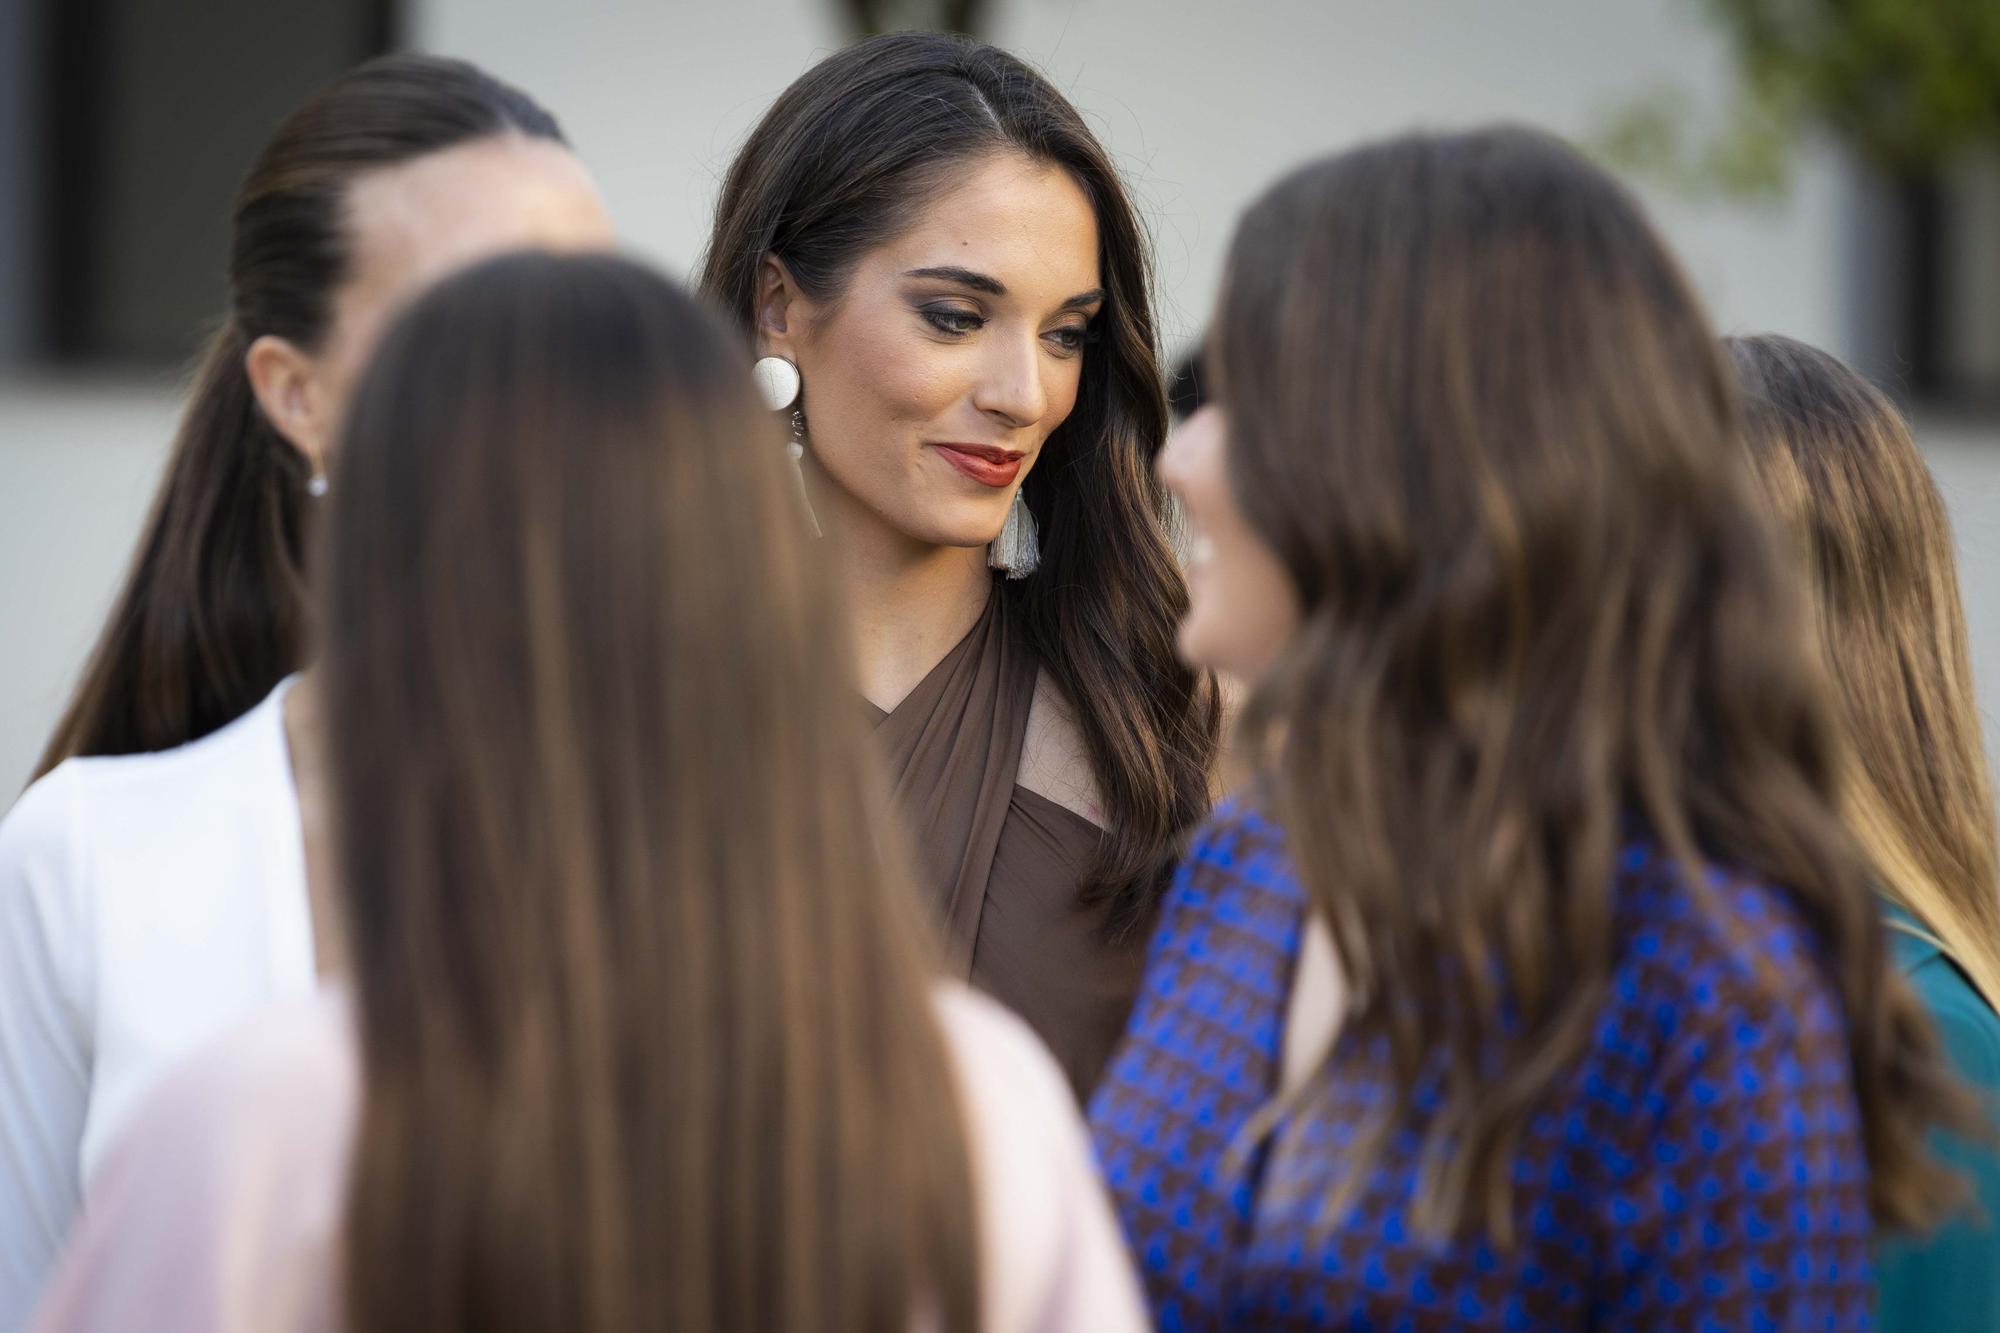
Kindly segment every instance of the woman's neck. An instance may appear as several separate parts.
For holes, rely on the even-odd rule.
[[[841,543],[840,569],[861,691],[865,699],[888,712],[894,709],[976,624],[990,597],[992,579],[984,547],[940,546],[917,542],[842,497],[814,498],[829,539]]]

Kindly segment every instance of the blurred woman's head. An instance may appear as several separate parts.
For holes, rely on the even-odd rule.
[[[206,348],[155,504],[123,587],[78,690],[44,753],[38,772],[74,754],[117,754],[166,748],[204,735],[249,709],[304,658],[309,618],[302,561],[308,521],[348,395],[387,318],[436,277],[483,257],[527,246],[602,247],[612,240],[601,199],[549,113],[522,92],[463,62],[407,54],[364,63],[317,92],[282,121],[250,169],[233,210],[225,317]]]
[[[1257,680],[1245,727],[1274,770],[1274,796],[1308,888],[1330,919],[1354,996],[1349,1027],[1388,1041],[1405,1106],[1420,1069],[1447,1071],[1431,1145],[1450,1165],[1430,1174],[1423,1211],[1434,1223],[1505,1222],[1509,1155],[1531,1110],[1581,1046],[1618,958],[1612,903],[1615,852],[1630,814],[1687,865],[1711,857],[1769,877],[1792,891],[1825,943],[1827,969],[1855,1018],[1854,1059],[1881,1211],[1893,1221],[1918,1213],[1928,1181],[1912,1088],[1933,1070],[1914,1000],[1886,977],[1878,922],[1832,802],[1839,754],[1790,589],[1748,483],[1730,377],[1698,303],[1669,254],[1625,192],[1574,152],[1539,134],[1503,129],[1397,138],[1308,165],[1251,206],[1233,242],[1212,342],[1214,402],[1168,450],[1161,469],[1186,503],[1200,552],[1183,650]]]
[[[532,255],[498,259],[444,282],[397,323],[356,395],[340,452],[329,532],[326,671],[338,840],[361,1022],[366,1103],[348,1226],[348,1298],[354,1327],[893,1327],[917,1302],[936,1299],[953,1327],[969,1325],[973,1287],[967,1169],[906,878],[879,838],[885,807],[854,702],[832,590],[800,531],[771,417],[756,404],[741,346],[660,277],[618,258]]]
[[[1996,884],[1995,823],[1948,517],[1935,485],[1897,409],[1874,387],[1830,355],[1785,337],[1731,338],[1727,345],[1745,396],[1748,446],[1759,477],[1806,576],[1819,635],[1853,760],[1843,788],[1843,808],[1873,861],[1880,888],[1912,912],[1965,970],[1988,1003],[2000,1008],[2000,885]]]

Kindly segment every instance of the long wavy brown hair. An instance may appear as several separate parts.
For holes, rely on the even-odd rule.
[[[1525,1126],[1579,1058],[1604,1007],[1617,958],[1613,863],[1626,819],[1638,818],[1683,867],[1722,863],[1782,884],[1802,911],[1846,1015],[1876,1214],[1890,1224],[1921,1219],[1950,1179],[1922,1153],[1922,1128],[1953,1092],[1916,999],[1891,973],[1864,863],[1836,812],[1841,752],[1793,588],[1743,463],[1735,392],[1718,344],[1680,271],[1628,196],[1576,153],[1537,133],[1505,128],[1394,139],[1314,163],[1283,180],[1247,211],[1228,262],[1215,349],[1238,501],[1297,583],[1303,625],[1247,708],[1250,743],[1270,760],[1272,796],[1310,897],[1329,921],[1352,994],[1345,1022],[1355,1040],[1384,1043],[1393,1094],[1356,1149],[1365,1162],[1411,1114],[1418,1077],[1440,1077],[1437,1113],[1426,1116],[1417,1218],[1430,1231],[1513,1234],[1509,1173]]]
[[[38,763],[36,777],[75,755],[113,755],[164,749],[200,738],[243,714],[303,663],[311,620],[304,563],[315,502],[307,495],[308,464],[264,417],[249,383],[244,356],[256,338],[276,334],[307,350],[320,346],[331,327],[335,297],[347,274],[351,244],[343,211],[347,189],[356,176],[505,132],[562,142],[557,122],[528,96],[462,61],[400,54],[359,65],[317,92],[280,123],[252,166],[233,204],[225,316],[203,351],[163,476],[128,571],[80,681]]]
[[[333,488],[324,664],[341,871],[362,1046],[364,1097],[345,1228],[345,1318],[352,1329],[886,1329],[931,1310],[953,1331],[976,1325],[976,1258],[969,1161],[908,874],[881,839],[887,807],[845,661],[836,595],[799,533],[772,419],[756,405],[740,340],[649,270],[612,257],[508,256],[467,271],[418,301],[385,340],[352,405]]]
[[[1002,584],[1008,610],[1072,708],[1108,815],[1106,836],[1083,892],[1109,904],[1113,931],[1132,928],[1150,917],[1179,839],[1207,810],[1220,721],[1213,680],[1181,663],[1174,650],[1176,627],[1188,604],[1185,581],[1169,535],[1174,512],[1150,465],[1166,435],[1167,411],[1151,303],[1149,247],[1114,164],[1073,106],[1040,74],[1003,50],[963,37],[906,31],[860,42],[818,63],[781,95],[752,132],[725,177],[700,279],[700,288],[749,333],[753,328],[758,275],[765,257],[776,257],[813,301],[836,300],[860,259],[909,224],[956,171],[995,151],[1020,152],[1068,171],[1087,195],[1097,216],[1104,300],[1072,413],[1050,436],[1021,493],[1041,528],[1041,562],[1034,576]]]
[[[1852,755],[1842,796],[1847,817],[1874,864],[1879,889],[1908,910],[1968,976],[1989,1005],[2000,1008],[2000,870],[1996,870],[1995,811],[1983,746],[1949,520],[1939,493],[1899,411],[1875,387],[1825,351],[1776,335],[1727,341],[1746,403],[1747,439],[1758,474],[1807,573],[1817,627]]]

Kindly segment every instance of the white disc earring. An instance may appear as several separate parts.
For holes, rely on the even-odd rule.
[[[802,383],[800,373],[795,363],[786,358],[777,356],[766,356],[757,360],[752,367],[753,378],[769,409],[775,412],[791,407],[799,397]]]

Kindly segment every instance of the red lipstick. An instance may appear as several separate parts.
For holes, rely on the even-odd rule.
[[[988,487],[1003,488],[1011,484],[1018,475],[1024,455],[1018,451],[978,445],[953,443],[932,445],[945,460],[964,475]]]

